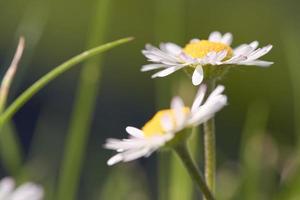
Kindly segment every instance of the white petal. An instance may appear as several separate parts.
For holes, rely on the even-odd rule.
[[[200,39],[196,38],[194,38],[190,40],[190,43],[195,43],[200,41]]]
[[[198,109],[193,114],[188,123],[194,126],[198,125],[205,122],[212,117],[213,117],[216,112],[217,112],[227,104],[227,97],[224,95],[217,95],[213,98],[209,99]]]
[[[185,114],[183,108],[184,110],[184,104],[181,98],[179,97],[174,97],[171,102],[171,109],[173,109],[175,113],[175,116],[176,124],[179,128],[180,125],[181,127],[184,122],[185,118]]]
[[[122,161],[123,158],[121,154],[116,154],[116,155],[112,157],[107,161],[107,165],[109,165],[110,166],[115,164],[121,161]]]
[[[163,68],[166,66],[162,64],[146,64],[148,65],[143,65],[141,69],[142,72],[149,71],[161,68]]]
[[[222,93],[225,89],[226,88],[222,85],[218,85],[209,96],[206,101],[208,101],[218,95]]]
[[[137,138],[144,138],[144,136],[143,131],[137,128],[131,126],[127,126],[126,128],[126,132],[132,136],[136,137]]]
[[[227,51],[225,50],[222,51],[217,53],[216,59],[218,62],[223,60],[226,56],[227,55]]]
[[[152,150],[148,147],[143,147],[145,148],[130,151],[126,152],[123,153],[123,160],[124,162],[128,162],[142,157],[148,155],[149,157],[149,152],[153,152],[153,150]]]
[[[10,195],[13,191],[15,186],[15,183],[13,179],[8,177],[4,178],[3,178],[0,183],[0,200],[6,200]]]
[[[208,55],[207,55],[202,58],[198,58],[197,61],[198,64],[203,66],[207,64],[210,64]]]
[[[122,152],[129,149],[133,149],[140,148],[146,144],[147,142],[147,140],[142,138],[140,140],[139,138],[125,139],[120,140],[118,139],[113,139],[109,138],[111,139],[107,139],[105,145],[104,143],[104,148],[119,151],[117,152]]]
[[[246,56],[256,49],[257,48],[259,43],[257,42],[259,41],[254,41],[249,44],[243,44],[239,46],[234,49],[234,54],[237,55],[246,55]]]
[[[190,124],[194,125],[198,125],[204,122],[209,119],[213,116],[215,112],[219,111],[221,108],[227,104],[227,98],[226,96],[221,94],[223,92],[224,88],[224,86],[217,86],[215,90],[211,93],[203,105],[199,107],[192,112],[192,115],[188,122]]]
[[[160,77],[164,77],[173,73],[183,67],[185,66],[173,66],[171,67],[170,67],[161,71],[160,71],[156,73],[151,76],[153,78]]]
[[[201,104],[205,96],[206,90],[207,89],[206,85],[202,85],[200,86],[195,99],[192,106],[191,110],[192,112],[196,111]]]
[[[267,67],[273,64],[275,62],[265,61],[259,60],[256,60],[252,61],[245,61],[239,64],[246,65],[253,65],[261,67]]]
[[[194,71],[193,75],[192,76],[192,81],[193,85],[199,85],[203,80],[204,75],[203,74],[203,70],[202,66],[199,65],[199,67],[198,65]]]
[[[231,45],[233,37],[231,33],[225,33],[221,39],[221,42],[229,46]]]
[[[142,50],[142,53],[147,57],[149,61],[154,62],[160,63],[159,62],[163,63],[167,65],[172,65],[181,61],[175,56],[174,55],[157,48],[151,45],[146,45],[146,50]]]
[[[268,45],[256,51],[250,55],[249,54],[249,58],[247,59],[251,60],[255,60],[260,57],[264,56],[266,54],[272,49],[272,45]]]
[[[183,61],[185,66],[192,64],[196,62],[196,59],[195,59],[188,55],[183,52],[180,52],[182,53],[177,56]]]
[[[246,46],[241,46],[235,49],[234,51],[234,55],[240,55],[247,56],[255,49],[249,45],[244,45]]]
[[[174,110],[178,109],[182,109],[184,106],[183,100],[179,97],[174,97],[171,102],[171,109],[175,109]]]
[[[209,63],[211,64],[215,64],[217,61],[217,52],[213,51],[210,52],[206,54],[208,55],[206,56]]]
[[[154,50],[152,51],[142,51],[144,55],[148,58],[149,61],[154,62],[158,62],[156,63],[162,62],[160,63],[171,64],[176,63],[179,61],[175,58],[174,58],[159,50],[154,51]]]
[[[179,46],[173,43],[163,43],[159,46],[161,46],[161,49],[169,53],[174,55],[178,55],[182,52],[182,48]]]
[[[145,47],[146,50],[152,50],[157,48],[155,47],[154,46],[150,44],[146,44]]]
[[[220,42],[222,38],[222,36],[220,32],[214,31],[216,32],[212,32],[209,36],[208,40],[214,42]]]
[[[238,55],[234,56],[230,59],[222,62],[220,63],[227,64],[241,64],[239,63],[243,62],[247,60],[247,57],[242,55]]]
[[[258,41],[254,41],[249,44],[253,49],[256,49],[258,47],[259,43]]]
[[[41,200],[43,197],[43,189],[39,186],[35,184],[29,182],[22,185],[17,188],[11,197],[10,200]]]
[[[173,128],[173,123],[171,118],[169,117],[171,116],[166,115],[162,117],[161,120],[161,124],[164,130],[164,131],[168,132],[172,130]]]

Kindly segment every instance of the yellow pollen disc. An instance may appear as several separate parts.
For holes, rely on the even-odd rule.
[[[173,126],[176,126],[175,114],[174,110],[170,109],[167,109],[159,111],[153,116],[153,118],[148,121],[143,127],[142,129],[144,133],[144,136],[149,137],[156,135],[163,135],[165,132],[162,126],[161,122],[163,117],[166,116],[167,116],[172,120]],[[187,114],[191,111],[190,110],[188,107],[184,107],[183,110],[184,114],[188,115]]]
[[[228,51],[226,57],[222,60],[226,60],[232,57],[233,53],[231,47],[223,43],[217,42],[213,42],[206,40],[200,40],[202,41],[192,42],[190,43],[185,46],[183,50],[187,55],[189,55],[194,58],[201,58],[205,57],[208,53],[212,51],[216,52],[220,52],[224,50]]]

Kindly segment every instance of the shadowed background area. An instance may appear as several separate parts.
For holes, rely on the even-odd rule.
[[[141,52],[147,42],[157,45],[161,42],[171,41],[183,46],[192,38],[207,38],[211,31],[230,32],[234,35],[233,46],[258,40],[261,47],[270,43],[274,46],[271,52],[262,59],[276,62],[269,68],[263,68],[246,66],[234,67],[219,83],[224,84],[230,103],[217,116],[218,191],[219,199],[276,199],[275,194],[279,187],[282,199],[297,199],[300,195],[294,188],[300,187],[300,178],[296,180],[290,179],[297,170],[296,152],[300,150],[300,107],[299,56],[300,50],[299,1],[259,0],[252,1],[236,0],[219,1],[181,0],[146,1],[142,0],[88,0],[84,1],[14,0],[0,2],[0,55],[1,75],[3,75],[12,58],[19,35],[23,35],[26,40],[25,52],[13,83],[9,98],[9,103],[40,77],[64,61],[88,48],[127,36],[135,37],[134,41],[113,49],[102,55],[101,60],[94,60],[100,71],[86,74],[86,80],[97,81],[93,91],[97,91],[97,98],[91,112],[93,116],[88,119],[86,142],[76,199],[173,199],[171,183],[159,182],[160,176],[156,153],[148,159],[141,159],[131,163],[108,167],[105,162],[113,153],[102,148],[106,138],[111,137],[121,138],[126,136],[124,128],[128,125],[140,127],[153,115],[158,108],[167,108],[172,94],[187,94],[183,98],[190,104],[196,90],[184,73],[180,72],[162,79],[150,79],[151,73],[140,73],[140,67],[147,62]],[[33,180],[45,185],[47,192],[47,199],[56,199],[53,195],[56,189],[71,119],[74,115],[73,108],[84,63],[61,76],[36,95],[13,118],[12,131],[20,141],[22,150],[21,169],[12,162],[10,169],[6,164],[1,164],[1,176],[11,175],[23,180]],[[163,187],[169,193],[162,197],[160,193]],[[167,86],[176,84],[169,92]],[[193,191],[190,199],[197,198]],[[197,154],[201,161],[201,150]],[[265,182],[261,183],[262,174]],[[167,178],[172,180],[170,173]],[[2,159],[4,163],[10,163]]]

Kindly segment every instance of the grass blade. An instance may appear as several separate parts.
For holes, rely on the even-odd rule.
[[[73,67],[77,64],[93,56],[101,53],[111,49],[117,46],[128,42],[132,40],[133,38],[129,37],[131,38],[125,38],[108,43],[91,49],[84,52],[72,58],[67,61],[56,67],[37,81],[20,95],[3,113],[1,116],[0,121],[0,127],[8,121],[17,111],[39,91],[50,82],[60,75],[67,71]]]
[[[6,123],[4,127],[3,126],[2,134],[0,134],[0,147],[1,157],[3,164],[4,168],[13,176],[19,175],[20,169],[21,169],[22,159],[23,156],[19,139],[17,136],[16,131],[12,123]]]
[[[282,34],[283,41],[284,47],[284,51],[286,55],[287,65],[290,73],[293,93],[294,115],[295,132],[297,139],[297,144],[296,149],[294,153],[295,155],[293,158],[297,159],[294,164],[296,169],[285,183],[283,183],[277,199],[288,199],[295,200],[300,198],[300,193],[299,189],[300,185],[300,160],[299,156],[300,150],[300,123],[299,125],[300,117],[300,78],[299,80],[300,72],[300,66],[299,68],[300,63],[299,52],[300,52],[299,43],[300,42],[299,37],[300,30],[290,23],[282,29],[285,30]]]
[[[60,173],[57,198],[59,200],[71,200],[75,199],[76,192],[78,187],[80,175],[88,138],[93,115],[96,104],[96,99],[100,84],[101,79],[102,57],[98,57],[90,60],[86,63],[81,72],[75,101],[67,138],[63,161]],[[110,5],[114,1],[108,0],[98,0],[95,9],[95,14],[91,21],[91,29],[87,44],[88,47],[92,46],[98,43],[102,43],[105,37],[107,26],[108,16],[110,12]]]
[[[167,41],[178,42],[182,42],[184,37],[184,19],[184,10],[185,0],[167,0],[163,1],[155,0],[155,22],[154,26],[155,28],[155,40],[159,42]],[[164,200],[169,199],[168,195],[173,192],[167,188],[177,188],[176,182],[174,187],[172,186],[173,182],[169,181],[174,179],[176,179],[176,175],[182,174],[186,174],[187,177],[190,178],[181,164],[174,155],[165,153],[160,153],[158,156],[158,200]],[[162,80],[155,80],[156,100],[156,104],[157,108],[164,108],[168,107],[172,94],[171,90],[172,86],[171,82],[167,79]],[[175,162],[177,163],[172,170],[169,168],[172,161],[172,166]],[[172,171],[172,175],[169,175],[170,169]]]
[[[113,200],[150,200],[150,196],[147,190],[148,187],[145,175],[137,166],[127,164],[125,165],[117,166],[113,169],[110,172],[101,191],[100,198],[96,198],[94,199]]]
[[[241,197],[246,200],[258,199],[262,199],[262,187],[261,183],[262,169],[262,165],[263,156],[262,158],[263,150],[263,138],[265,131],[267,121],[268,117],[268,106],[263,103],[257,102],[249,107],[243,132],[241,142],[241,147],[240,154],[242,165],[242,176],[241,193]]]

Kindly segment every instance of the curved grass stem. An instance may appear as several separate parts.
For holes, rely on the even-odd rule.
[[[73,67],[77,64],[93,56],[111,49],[117,46],[128,42],[132,40],[133,38],[129,37],[131,38],[125,38],[108,43],[91,49],[84,52],[68,60],[60,65],[56,67],[51,71],[42,77],[26,90],[4,111],[0,117],[0,128],[9,120],[10,120],[13,115],[29,100],[39,91],[50,82],[57,77]]]

